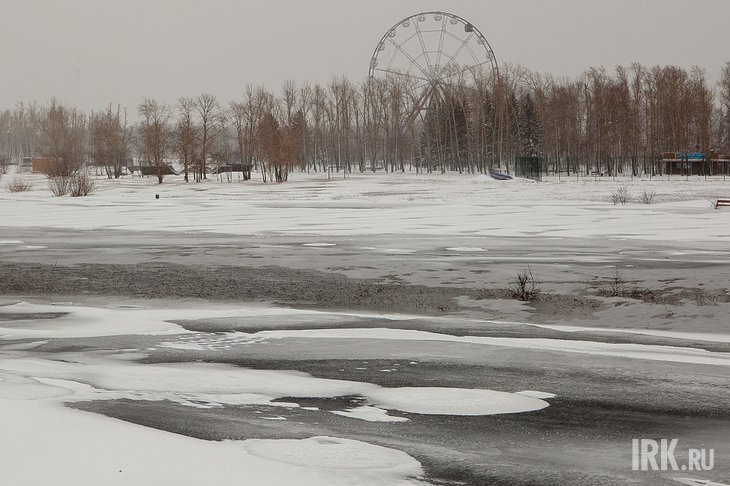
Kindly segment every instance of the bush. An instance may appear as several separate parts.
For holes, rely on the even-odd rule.
[[[17,178],[12,181],[7,183],[6,186],[7,190],[14,193],[19,192],[26,192],[32,190],[32,184],[22,179]]]
[[[88,195],[93,192],[95,185],[95,181],[82,171],[71,175],[57,175],[49,176],[49,187],[54,196],[62,196],[67,194],[73,197],[79,197]]]
[[[85,173],[78,173],[70,177],[69,184],[69,193],[71,197],[82,197],[91,194],[95,188],[95,181]]]
[[[612,276],[608,278],[607,283],[597,289],[597,294],[606,297],[620,297],[646,301],[647,302],[656,302],[658,296],[654,291],[647,288],[641,287],[636,284],[629,281],[624,277],[623,272],[616,267]]]
[[[511,291],[512,297],[524,301],[532,301],[538,299],[540,291],[539,283],[533,274],[529,266],[518,272],[514,281],[510,284],[509,289]]]
[[[69,190],[69,186],[70,176],[60,175],[50,175],[48,181],[48,185],[53,195],[59,197],[68,194]]]
[[[641,202],[648,205],[652,203],[656,195],[656,191],[653,189],[647,189],[645,188],[641,196]]]
[[[621,187],[611,194],[611,200],[615,206],[618,203],[625,205],[630,199],[630,195],[628,189],[625,187]]]
[[[606,285],[598,289],[598,294],[609,297],[614,297],[625,296],[628,292],[629,288],[627,280],[623,277],[623,272],[616,268],[613,274],[609,279]]]

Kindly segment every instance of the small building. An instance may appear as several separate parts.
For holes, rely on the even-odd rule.
[[[52,173],[57,169],[58,163],[57,159],[55,158],[34,157],[32,160],[32,173],[41,173],[45,174]]]
[[[705,154],[698,152],[666,152],[662,154],[662,162],[664,166],[664,172],[669,175],[676,175],[689,176],[687,175],[702,176],[717,175],[728,174],[730,169],[730,155],[719,153],[711,150],[709,154]]]

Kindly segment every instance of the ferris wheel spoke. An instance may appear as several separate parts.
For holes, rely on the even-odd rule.
[[[444,35],[446,30],[447,18],[446,16],[443,16],[440,34],[439,39],[439,46],[436,61],[436,65],[437,69],[440,69],[440,60],[442,52],[444,39]]]
[[[469,52],[471,55],[475,63],[479,63],[479,61],[472,48],[467,43],[466,47]]]
[[[391,39],[390,41],[404,56],[410,60],[413,65],[417,66],[427,79],[429,77],[429,73],[409,54],[402,48],[400,44],[398,44]]]
[[[398,51],[396,50],[394,50],[392,55],[391,55],[387,65],[389,69],[392,67],[393,63],[397,57],[398,53]]]
[[[429,80],[425,78],[406,72],[397,71],[388,69],[378,68],[376,66],[375,71],[379,71],[397,76],[405,76],[422,81],[428,82]]]
[[[468,37],[465,39],[463,39],[463,41],[459,47],[456,51],[449,59],[446,65],[450,64],[461,52],[465,46],[467,46],[468,41],[472,38],[473,34],[471,32]]]
[[[431,69],[431,64],[426,45],[421,31],[418,25],[418,22],[414,22],[413,24],[419,39],[419,40],[423,54],[425,57],[427,66]]]

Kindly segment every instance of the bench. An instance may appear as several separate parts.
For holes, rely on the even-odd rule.
[[[730,206],[730,199],[717,199],[715,205],[715,209],[717,209],[722,206]]]

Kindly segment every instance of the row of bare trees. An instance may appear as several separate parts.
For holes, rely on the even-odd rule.
[[[730,153],[730,63],[725,64],[718,82],[712,86],[702,69],[634,64],[611,71],[594,67],[572,80],[536,73],[518,66],[503,66],[500,77],[476,76],[463,70],[446,85],[424,89],[407,77],[393,76],[360,84],[336,77],[328,85],[287,82],[278,94],[261,87],[246,86],[241,98],[224,105],[211,93],[182,99],[171,105],[145,98],[134,112],[135,124],[129,123],[126,109],[110,106],[88,115],[51,99],[49,105],[21,104],[0,113],[0,164],[25,156],[46,156],[62,161],[62,171],[92,163],[112,178],[121,177],[132,158],[155,169],[151,171],[161,183],[172,161],[176,161],[186,180],[201,181],[214,173],[231,181],[233,172],[246,181],[257,171],[263,181],[285,182],[291,170],[316,171],[450,171],[482,173],[495,169],[510,171],[516,158],[540,158],[543,171],[577,175],[594,173],[639,175],[662,173],[659,157],[665,151],[714,150]]]

